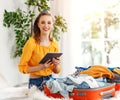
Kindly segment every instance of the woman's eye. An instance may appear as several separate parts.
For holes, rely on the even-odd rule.
[[[41,24],[45,24],[44,20],[43,22],[42,20]]]
[[[48,24],[51,24],[51,22],[48,22]]]
[[[51,22],[48,22],[42,21],[41,24],[46,24],[44,23],[51,24]]]

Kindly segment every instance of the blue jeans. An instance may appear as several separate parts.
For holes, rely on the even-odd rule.
[[[51,75],[47,76],[45,76],[38,78],[30,78],[29,81],[29,88],[31,88],[32,86],[36,86],[41,92],[43,89],[43,83],[48,80],[53,76]]]

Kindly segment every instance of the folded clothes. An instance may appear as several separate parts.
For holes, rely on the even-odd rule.
[[[113,79],[114,77],[114,75],[111,70],[110,70],[105,66],[97,65],[93,65],[95,66],[92,66],[86,70],[84,70],[78,73],[80,74],[78,75],[82,74],[86,74],[95,78],[105,77],[108,78]]]
[[[85,74],[82,74],[78,76],[72,76],[70,75],[66,77],[72,80],[72,81],[78,84],[84,85],[82,84],[84,83],[85,85],[85,83],[91,88],[95,88],[99,87],[99,86],[96,80],[91,76],[89,76]]]

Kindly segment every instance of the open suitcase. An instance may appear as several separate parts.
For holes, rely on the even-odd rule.
[[[91,89],[75,89],[71,92],[69,94],[69,98],[72,98],[74,100],[101,100],[107,98],[109,98],[115,96],[115,83],[106,83],[106,85],[102,87]],[[61,94],[57,93],[51,93],[49,89],[46,87],[44,87],[44,91],[45,93],[48,97],[59,98],[64,98]]]

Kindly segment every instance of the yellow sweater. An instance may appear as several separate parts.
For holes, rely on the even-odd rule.
[[[58,52],[58,46],[57,42],[53,39],[50,45],[48,46],[44,46],[37,44],[34,38],[32,36],[26,43],[23,48],[22,53],[19,64],[18,63],[19,71],[25,74],[30,74],[44,76],[52,75],[50,74],[54,71],[52,71],[54,67],[55,66],[51,65],[49,67],[39,71],[28,73],[28,67],[31,67],[39,65],[39,61],[44,57],[46,53],[51,52]]]
[[[91,76],[95,78],[106,77],[106,78],[110,78],[110,79],[114,78],[114,74],[111,72],[113,71],[111,71],[105,66],[98,65],[94,65],[92,66],[86,70],[80,72],[79,74],[86,74]]]

